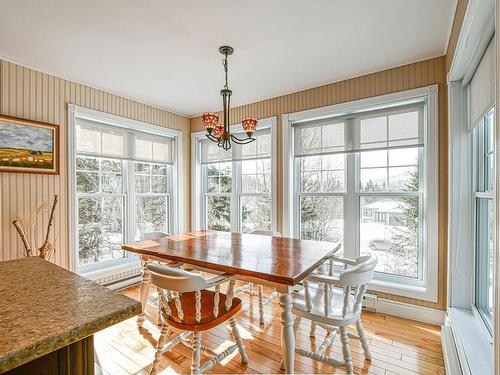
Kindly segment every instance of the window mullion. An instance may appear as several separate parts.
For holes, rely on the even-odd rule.
[[[232,160],[232,187],[230,207],[231,232],[240,232],[240,208],[240,202],[241,184],[241,161],[236,161]]]
[[[358,201],[359,199],[356,193],[356,154],[348,154],[346,157],[346,194],[344,200],[344,229],[343,252],[344,256],[348,258],[356,258],[359,254],[358,235],[359,212],[357,199]]]
[[[201,189],[200,212],[199,211],[200,218],[200,228],[203,229],[207,229],[207,194],[206,196],[207,188],[207,164],[202,164],[200,169],[201,173]]]
[[[127,239],[127,242],[135,240],[135,230],[137,222],[137,218],[136,217],[137,213],[135,201],[136,203],[135,183],[134,185],[135,177],[134,162],[128,161],[124,161],[123,164],[124,178],[123,185],[125,189],[124,193],[125,195],[125,202],[126,222],[126,231],[125,235]]]
[[[290,213],[292,216],[292,222],[290,230],[290,236],[296,238],[300,238],[300,224],[301,212],[300,208],[301,176],[301,170],[300,166],[301,160],[298,158],[294,158],[293,163],[293,206]]]
[[[122,161],[123,179],[123,185],[125,197],[125,207],[127,228],[126,233],[127,242],[135,240],[135,229],[137,226],[137,221],[135,185],[135,165],[133,161]],[[126,137],[125,148],[127,156],[130,157],[134,155],[135,149],[134,134],[131,132],[127,132]]]

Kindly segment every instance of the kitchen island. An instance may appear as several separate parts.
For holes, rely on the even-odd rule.
[[[30,257],[15,260],[0,262],[0,374],[48,374],[52,375],[63,374],[94,374],[94,357],[93,334],[101,330],[140,313],[142,308],[139,302],[116,293],[87,279],[42,259],[37,257]]]

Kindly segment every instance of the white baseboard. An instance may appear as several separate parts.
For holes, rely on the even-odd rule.
[[[441,331],[441,340],[444,359],[446,374],[451,375],[463,375],[463,372],[461,368],[457,350],[455,341],[452,330],[448,325],[443,325]]]
[[[381,298],[378,298],[377,307],[377,312],[383,313],[417,321],[438,325],[444,325],[446,318],[446,312],[442,310],[434,309],[416,305],[399,302]]]

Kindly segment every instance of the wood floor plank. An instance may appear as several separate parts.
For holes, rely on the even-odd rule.
[[[370,362],[364,358],[363,351],[358,340],[350,339],[355,374],[369,374],[386,375],[445,374],[440,338],[440,327],[424,323],[372,312],[364,311],[362,315],[373,358]],[[238,326],[245,345],[249,360],[249,364],[242,364],[237,351],[217,366],[206,372],[210,374],[258,373],[281,374],[280,308],[276,299],[265,307],[265,326],[259,325],[258,308],[258,301],[256,297],[240,294],[243,304],[242,310],[236,317]],[[120,323],[95,335],[96,358],[98,362],[97,373],[104,375],[148,375],[154,358],[156,344],[159,334],[159,329],[154,323],[155,317],[150,315],[151,321],[146,320],[144,328],[138,329],[134,318]],[[192,350],[181,343],[168,352],[163,354],[159,366],[161,375],[190,373]],[[233,343],[233,339],[227,324],[202,333],[202,344],[219,352]],[[296,354],[295,367],[297,373],[320,373],[345,374],[345,369],[333,367]],[[319,346],[326,332],[318,327],[315,338],[309,338],[310,322],[303,319],[297,332],[296,341],[298,347],[311,348]],[[337,338],[326,354],[338,360],[342,360],[342,350],[340,342]],[[132,287],[121,292],[125,295],[138,300],[139,287]],[[265,287],[263,291],[267,294],[272,292],[271,288]],[[202,363],[210,358],[202,355]]]

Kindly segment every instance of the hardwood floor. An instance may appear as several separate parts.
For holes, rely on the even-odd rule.
[[[369,362],[364,360],[362,349],[357,340],[350,340],[353,357],[354,372],[386,375],[445,374],[440,339],[440,327],[377,313],[363,312],[363,321],[370,343],[373,359]],[[243,304],[242,310],[236,317],[249,359],[248,365],[241,365],[237,352],[206,373],[282,373],[279,368],[281,357],[279,307],[276,299],[265,307],[266,326],[259,326],[258,299],[244,294],[240,294]],[[118,324],[96,334],[95,339],[97,374],[110,375],[148,374],[153,361],[159,329],[152,321],[156,318],[150,315],[141,330],[138,329],[134,318]],[[191,350],[180,343],[170,351],[164,354],[160,365],[162,374],[190,373]],[[202,333],[202,343],[219,352],[232,344],[230,332],[226,326],[220,326],[212,330]],[[295,363],[296,373],[324,373],[345,374],[344,369],[330,366],[296,354]],[[303,319],[296,340],[297,346],[308,347],[322,341],[325,332],[318,327],[316,338],[309,338],[309,322]],[[340,340],[337,338],[327,354],[341,361],[342,355]],[[122,291],[126,295],[138,299],[139,291],[138,286]],[[202,357],[202,363],[208,358]]]

